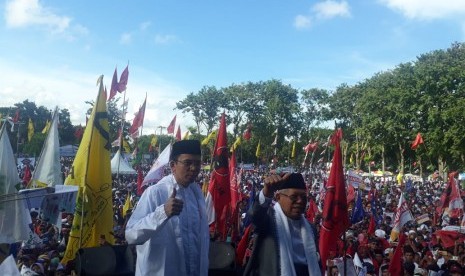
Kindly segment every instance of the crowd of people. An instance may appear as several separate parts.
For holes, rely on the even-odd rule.
[[[413,182],[409,179],[397,179],[393,177],[368,178],[369,185],[355,189],[353,196],[348,195],[349,215],[352,221],[350,227],[344,231],[344,240],[334,236],[334,243],[327,261],[322,264],[318,256],[319,234],[321,230],[324,198],[324,184],[329,174],[324,167],[304,169],[299,173],[278,174],[262,167],[243,170],[239,167],[236,172],[240,178],[238,212],[229,215],[228,234],[225,240],[236,250],[236,261],[228,267],[239,275],[280,275],[278,271],[288,269],[298,275],[348,275],[354,270],[365,275],[393,275],[393,262],[396,253],[401,255],[400,270],[403,275],[465,275],[465,235],[461,230],[463,210],[438,210],[437,206],[444,203],[441,199],[449,183],[441,178]],[[129,245],[133,250],[136,259],[135,271],[137,275],[154,275],[158,273],[165,275],[206,275],[208,268],[208,252],[205,239],[212,243],[222,239],[215,229],[206,225],[204,199],[209,183],[210,171],[202,169],[196,146],[182,147],[171,157],[167,176],[158,184],[150,187],[139,196],[137,188],[137,175],[113,175],[113,196],[114,226],[112,234],[116,244]],[[75,263],[61,264],[61,259],[65,251],[74,214],[64,213],[58,226],[42,220],[39,210],[31,210],[33,236],[30,240],[16,243],[2,249],[4,255],[12,254],[22,275],[70,275],[75,273]],[[413,219],[403,225],[398,239],[393,241],[389,238],[395,221],[401,192],[405,198]],[[72,158],[61,158],[64,178],[72,162]],[[357,207],[359,196],[364,214],[356,219],[352,214]],[[186,266],[175,264],[182,251]],[[270,231],[281,238],[277,242],[267,238]],[[101,235],[100,246],[109,245],[106,237]],[[141,166],[144,176],[149,171],[150,164]],[[280,219],[266,221],[269,212]],[[286,256],[283,248],[294,252]],[[305,222],[299,221],[302,213],[305,217]],[[289,218],[290,226],[284,223]],[[294,235],[295,230],[303,235]]]

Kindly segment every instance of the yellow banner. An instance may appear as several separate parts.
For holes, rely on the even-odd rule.
[[[114,240],[111,234],[113,227],[112,192],[112,185],[110,161],[110,149],[108,115],[106,109],[106,101],[103,88],[102,81],[100,81],[100,86],[98,95],[69,175],[65,181],[65,185],[72,185],[79,186],[74,218],[67,247],[62,262],[65,264],[69,261],[74,259],[77,251],[81,248],[92,247],[98,246],[100,235],[104,235],[109,242],[113,244]]]

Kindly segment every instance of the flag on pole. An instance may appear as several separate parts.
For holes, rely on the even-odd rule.
[[[128,192],[125,202],[123,206],[122,212],[123,218],[125,218],[127,214],[128,211],[133,208],[132,202],[131,200],[131,196],[129,192]]]
[[[174,132],[176,121],[176,114],[174,117],[167,128],[167,133],[170,134],[174,134]]]
[[[45,125],[41,132],[43,134],[47,133],[50,127],[50,122],[51,121],[47,120]]]
[[[241,138],[242,137],[238,136],[232,146],[230,150],[232,152],[234,152],[241,144]]]
[[[459,175],[457,171],[449,173],[448,185],[441,195],[439,204],[436,208],[436,215],[440,216],[444,209],[448,208],[449,212],[455,209],[463,209],[463,201],[460,195],[460,191],[455,177]]]
[[[134,134],[138,132],[139,128],[143,126],[144,117],[145,117],[146,102],[147,96],[146,97],[142,105],[136,113],[131,126],[129,130],[130,135],[134,137]],[[135,136],[136,137],[139,135]]]
[[[186,140],[189,139],[190,135],[190,131],[188,129],[184,134],[182,138],[182,140]]]
[[[291,158],[295,158],[296,150],[296,141],[294,140],[291,153]]]
[[[361,193],[362,195],[362,191],[360,188],[357,194],[357,199],[354,208],[352,212],[351,223],[354,224],[359,222],[363,220],[366,214],[363,205],[362,198]]]
[[[403,248],[407,238],[405,234],[402,234],[399,239],[398,245],[397,245],[388,268],[390,275],[403,275],[404,269],[402,263],[403,265]]]
[[[163,178],[164,174],[165,168],[167,168],[169,164],[169,158],[171,150],[171,144],[168,144],[165,148],[160,154],[156,161],[155,162],[152,166],[150,170],[145,177],[142,183],[143,186],[156,183]]]
[[[419,145],[424,143],[423,139],[420,132],[418,132],[416,137],[414,141],[411,146],[412,151],[413,150],[416,150]]]
[[[250,124],[249,123],[243,135],[244,140],[248,141],[249,140],[251,139],[251,133],[252,125]]]
[[[113,76],[110,90],[110,94],[108,98],[108,101],[115,97],[118,91],[118,82],[117,73],[117,69],[115,66],[115,70]]]
[[[258,158],[261,156],[260,139],[259,142],[257,146],[255,156]]]
[[[177,140],[175,141],[180,141],[181,139],[181,132],[180,125],[178,125],[178,126],[175,138]]]
[[[215,229],[217,229],[220,234],[220,240],[224,241],[226,238],[227,231],[225,214],[227,205],[229,207],[230,199],[230,178],[228,162],[228,158],[227,137],[226,128],[225,113],[223,113],[220,120],[220,125],[212,157],[213,163],[213,171],[211,174],[210,181],[206,198],[207,219],[210,224],[215,223]]]
[[[58,113],[58,108],[56,108],[51,121],[50,125],[50,129],[47,135],[37,164],[28,187],[36,188],[39,187],[53,187],[56,185],[62,185],[63,183],[61,170],[60,155],[60,149],[58,127],[59,116]]]
[[[118,92],[122,92],[126,90],[127,89],[128,77],[129,76],[128,65],[127,65],[125,69],[123,71],[120,77],[120,79],[118,83],[118,87],[117,90]]]
[[[217,132],[219,131],[215,130],[211,132],[207,137],[202,140],[201,144],[203,145],[207,145],[210,141],[210,140],[215,138],[217,136]]]
[[[324,202],[322,217],[322,221],[319,244],[321,260],[324,271],[326,268],[326,262],[331,251],[335,250],[336,243],[334,239],[339,239],[350,225],[347,208],[347,202],[342,160],[342,155],[340,146],[340,142],[342,139],[342,130],[338,129],[332,136],[332,142],[335,146],[335,149],[329,176],[326,186],[326,192]]]
[[[306,154],[308,154],[310,152],[315,152],[318,147],[318,141],[312,143],[310,142],[303,148]]]
[[[230,182],[231,203],[231,209],[235,209],[239,200],[239,184],[238,177],[236,171],[236,156],[235,151],[231,151],[231,157],[229,162]]]
[[[106,101],[104,97],[103,84],[101,81],[99,87],[99,92],[74,161],[69,174],[64,184],[78,186],[78,192],[75,211],[74,218],[67,246],[62,262],[64,264],[74,259],[79,248],[94,247],[99,245],[99,239],[100,235],[105,235],[110,243],[113,244],[113,237],[111,234],[113,230],[112,183],[110,161],[110,152],[111,146],[109,138],[109,128]]]
[[[3,124],[0,130],[0,197],[12,199],[12,201],[0,202],[0,244],[3,243],[11,244],[19,241],[28,240],[30,231],[28,225],[32,223],[31,218],[24,201],[16,197],[21,186],[21,181],[18,175],[18,173],[12,147],[6,130],[6,124]]]
[[[406,223],[412,220],[414,220],[414,218],[412,214],[404,197],[403,193],[401,193],[398,205],[396,212],[394,221],[394,225],[391,231],[390,238],[390,239],[393,243],[397,239],[402,228]]]
[[[28,142],[30,142],[34,134],[34,126],[32,121],[30,117],[29,119],[28,126]]]

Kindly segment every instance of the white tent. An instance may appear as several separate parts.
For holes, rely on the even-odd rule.
[[[122,156],[120,150],[118,150],[116,154],[114,156],[111,161],[111,172],[114,174],[118,174],[116,173],[123,174],[137,174],[136,170],[133,169],[129,164]]]

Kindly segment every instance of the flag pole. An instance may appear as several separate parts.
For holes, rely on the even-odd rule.
[[[127,109],[125,102],[127,88],[125,88],[123,95],[122,112],[120,128],[120,135],[119,139],[120,139],[119,147],[119,151],[120,153],[118,157],[117,174],[117,180],[120,187],[121,185],[121,181],[119,175],[120,170],[121,154],[123,146],[123,140],[124,124],[126,112],[126,107]]]

